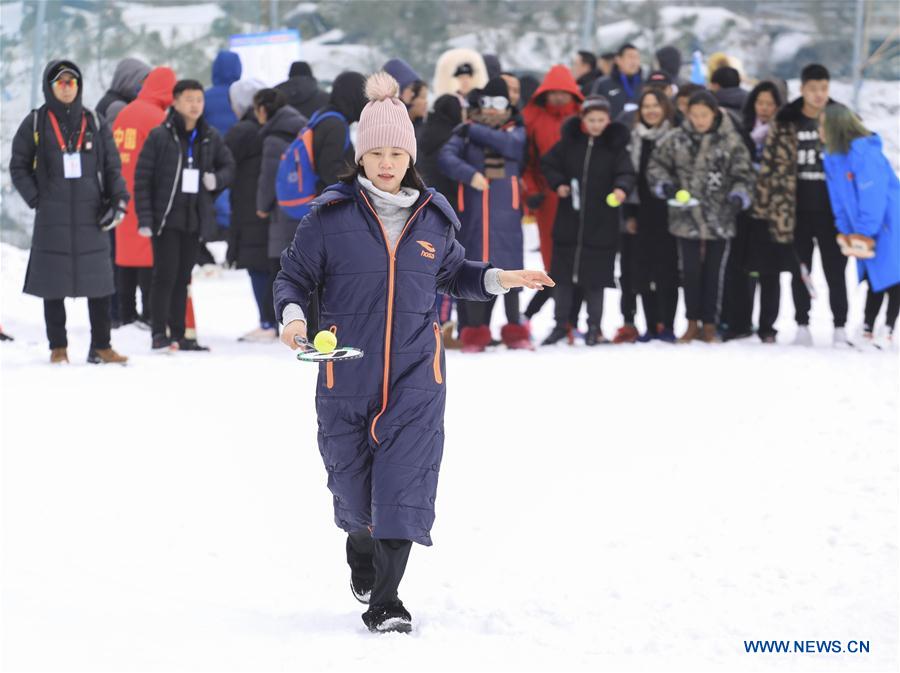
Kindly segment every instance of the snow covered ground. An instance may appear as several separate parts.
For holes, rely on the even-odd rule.
[[[786,275],[778,346],[749,341],[716,346],[655,344],[448,356],[447,439],[432,548],[415,547],[401,595],[415,617],[412,636],[374,636],[365,631],[348,586],[342,535],[332,524],[331,501],[315,442],[314,366],[296,362],[284,347],[238,344],[235,337],[255,326],[249,282],[242,271],[194,281],[200,338],[214,348],[210,354],[150,355],[148,334],[129,327],[114,333],[114,346],[133,358],[127,368],[84,365],[88,342],[85,300],[69,301],[71,367],[50,368],[39,300],[20,295],[26,253],[3,245],[1,324],[17,341],[0,345],[2,397],[2,668],[12,671],[171,671],[730,670],[896,671],[898,658],[898,353],[832,350],[827,299],[813,303],[814,349],[792,348],[792,308]],[[869,654],[746,654],[744,640],[869,640]],[[852,327],[859,325],[864,294],[849,272]],[[604,330],[618,326],[617,293],[609,290]],[[534,320],[539,338],[549,330],[549,314]]]

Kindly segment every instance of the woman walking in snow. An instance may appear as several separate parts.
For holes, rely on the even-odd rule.
[[[454,239],[460,223],[445,198],[423,185],[413,166],[417,155],[414,130],[395,79],[381,72],[368,79],[366,89],[369,100],[359,120],[354,171],[315,200],[312,211],[301,221],[291,246],[284,252],[275,285],[276,314],[284,325],[282,341],[294,350],[296,337],[307,337],[305,315],[312,292],[321,293],[320,325],[334,333],[338,341],[361,347],[367,354],[362,359],[321,365],[316,401],[319,429],[318,440],[334,499],[335,523],[348,534],[347,551],[353,594],[369,606],[362,618],[370,631],[410,631],[412,619],[397,594],[413,541],[429,546],[444,433],[445,384],[441,334],[434,306],[436,290],[464,299],[485,301],[512,288],[552,286],[554,282],[541,271],[507,271],[465,260],[463,247]]]

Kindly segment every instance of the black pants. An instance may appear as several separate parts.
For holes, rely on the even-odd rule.
[[[881,292],[873,292],[870,285],[867,294],[864,315],[864,329],[870,332],[874,330],[874,324],[882,305],[885,294],[888,298],[888,302],[886,320],[886,326],[890,332],[893,332],[900,310],[900,284],[892,286]]]
[[[110,308],[111,300],[109,296],[98,298],[88,298],[88,305],[91,330],[91,349],[105,349],[110,348],[110,339],[111,321]],[[44,299],[44,311],[46,330],[50,348],[67,348],[66,313],[64,299]]]
[[[374,569],[374,585],[370,599],[370,605],[383,605],[398,600],[398,589],[406,568],[412,545],[411,540],[393,539],[373,539],[369,530],[349,533],[347,544],[347,560],[352,570],[359,571],[360,567],[364,568],[369,558]]]
[[[123,324],[131,323],[138,318],[146,322],[150,322],[151,301],[150,297],[153,272],[151,267],[128,267],[116,266],[117,289],[118,299],[118,312],[119,318]],[[140,287],[142,311],[139,315],[137,311],[136,292]]]
[[[554,289],[555,317],[557,327],[564,328],[568,325],[577,326],[577,312],[574,321],[572,317],[573,307],[576,311],[580,310],[581,301],[587,301],[588,323],[589,328],[600,328],[603,311],[604,287],[586,290],[570,283],[562,283],[558,282]]]
[[[706,324],[716,324],[721,307],[722,287],[724,280],[724,271],[729,249],[729,240],[701,240],[678,238],[679,261],[685,298],[686,314],[687,320],[699,320]]]
[[[677,279],[673,279],[672,282],[654,282],[649,290],[640,293],[642,306],[647,324],[647,330],[654,334],[657,325],[662,325],[664,330],[673,331],[678,299],[678,288]]]
[[[845,271],[848,258],[841,253],[835,237],[837,233],[831,211],[797,211],[796,215],[796,225],[794,239],[794,247],[799,259],[811,272],[814,243],[814,239],[818,246],[829,292],[829,299],[835,328],[845,326],[848,310],[848,300],[845,276]],[[793,274],[792,283],[792,293],[796,311],[795,316],[798,325],[808,325],[811,305],[809,294],[798,271]]]
[[[183,339],[185,334],[185,315],[188,285],[191,278],[191,272],[196,260],[200,243],[198,234],[169,229],[164,229],[161,235],[152,237],[154,260],[151,289],[152,336],[165,335],[168,327],[170,338],[174,340]]]
[[[540,311],[546,302],[555,296],[555,288],[546,288],[535,293],[525,310],[525,318],[529,320]],[[584,300],[584,294],[580,287],[575,286],[575,295],[569,316],[570,322],[573,326],[577,326],[578,316],[580,311],[581,305]]]
[[[774,327],[780,309],[780,273],[760,273],[758,280],[760,292],[760,307],[758,333],[759,337],[775,336],[777,332]]]

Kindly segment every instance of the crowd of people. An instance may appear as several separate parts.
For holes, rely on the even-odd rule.
[[[393,57],[382,68],[395,79],[415,133],[417,179],[444,195],[461,223],[457,236],[469,259],[518,270],[525,260],[523,227],[536,222],[543,266],[555,281],[522,307],[518,290],[502,293],[506,323],[497,336],[490,329],[495,301],[455,300],[439,292],[434,304],[444,346],[476,353],[500,345],[513,349],[567,343],[718,342],[755,336],[775,344],[782,272],[791,273],[796,345],[812,345],[808,314],[816,291],[810,279],[814,247],[820,250],[837,346],[850,346],[845,264],[856,257],[860,279],[869,285],[861,339],[879,348],[891,342],[900,306],[899,184],[878,139],[851,110],[829,97],[830,72],[818,63],[802,69],[800,97],[789,102],[785,82],[773,78],[753,80],[724,54],[710,60],[706,83],[685,81],[679,51],[669,45],[655,52],[651,71],[638,47],[626,43],[613,53],[576,52],[570,67],[555,64],[542,79],[503,70],[498,56],[453,48],[439,58],[431,88],[409,63]],[[325,92],[306,62],[294,62],[284,82],[272,88],[243,74],[238,54],[222,50],[212,64],[212,87],[130,57],[118,63],[106,95],[91,110],[83,103],[84,73],[71,59],[50,62],[43,75],[44,104],[24,119],[13,141],[10,170],[14,185],[36,215],[24,292],[42,298],[52,363],[68,362],[64,297],[87,297],[91,329],[90,363],[124,363],[127,359],[111,347],[111,330],[131,323],[147,329],[152,351],[209,350],[197,340],[190,287],[194,265],[213,261],[205,243],[227,240],[226,265],[246,270],[258,309],[258,326],[240,340],[276,343],[285,317],[276,313],[272,288],[306,203],[357,169],[353,134],[366,102],[364,73],[342,72]],[[279,196],[287,162],[301,153],[315,181],[310,193],[290,202]],[[604,290],[619,287],[621,326],[614,334],[603,335]],[[552,299],[556,326],[546,335],[531,335],[530,320]],[[682,295],[688,327],[676,335],[675,314]],[[316,330],[319,305],[315,295],[304,318]],[[875,327],[886,294],[885,328]],[[647,329],[640,333],[636,319],[639,303]],[[760,294],[757,327],[753,318],[757,288]],[[585,304],[587,329],[577,324]]]

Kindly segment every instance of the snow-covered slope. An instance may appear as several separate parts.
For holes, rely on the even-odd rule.
[[[315,441],[314,366],[299,363],[281,346],[236,344],[235,337],[254,326],[255,309],[245,273],[195,278],[194,295],[201,339],[214,349],[209,354],[149,355],[149,335],[129,326],[114,333],[114,346],[133,358],[126,369],[84,365],[88,341],[85,300],[68,301],[72,366],[53,369],[47,361],[40,301],[20,294],[26,254],[3,245],[0,320],[17,341],[0,344],[2,475],[2,664],[5,670],[135,671],[440,671],[467,670],[895,671],[898,663],[898,354],[831,350],[827,297],[815,301],[811,321],[818,347],[765,346],[753,341],[721,345],[564,347],[534,352],[448,353],[446,440],[433,548],[414,548],[400,595],[415,616],[413,635],[375,637],[365,631],[349,588],[341,534],[332,524],[331,499]],[[745,639],[870,640],[868,655],[745,654]],[[785,275],[779,337],[793,338],[790,291]],[[619,323],[616,292],[608,291],[604,329],[609,334]],[[851,327],[859,323],[864,290],[851,283]],[[550,328],[547,309],[533,321],[539,338]]]

